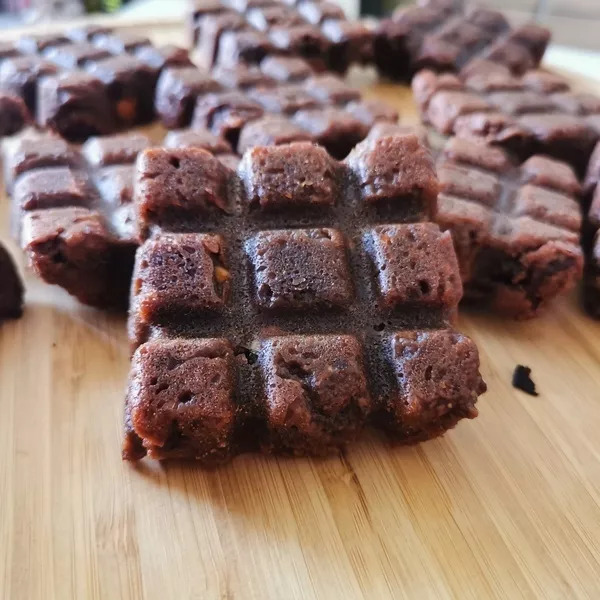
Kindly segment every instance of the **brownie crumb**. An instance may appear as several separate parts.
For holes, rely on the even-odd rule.
[[[514,371],[512,382],[513,387],[519,389],[532,396],[538,396],[539,394],[536,390],[535,385],[530,376],[531,372],[531,368],[521,365],[517,365]]]

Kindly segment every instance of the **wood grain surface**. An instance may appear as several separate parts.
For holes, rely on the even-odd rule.
[[[479,400],[480,418],[463,423],[443,438],[413,447],[399,447],[372,433],[338,456],[324,460],[284,459],[245,454],[218,470],[204,471],[190,463],[154,464],[145,460],[137,466],[120,461],[123,395],[129,363],[124,318],[86,309],[59,290],[26,275],[27,307],[23,319],[0,327],[0,598],[4,600],[123,599],[263,599],[540,598],[600,598],[600,325],[582,314],[575,295],[559,300],[538,320],[520,323],[485,315],[462,314],[459,327],[478,343],[489,392]],[[408,90],[390,84],[367,87],[366,93],[396,103],[408,123],[416,118]],[[531,367],[541,396],[532,398],[510,387],[512,371],[517,362]],[[2,235],[8,239],[7,199],[2,204]]]

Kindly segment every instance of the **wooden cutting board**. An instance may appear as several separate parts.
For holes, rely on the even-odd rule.
[[[287,599],[510,598],[599,598],[600,590],[600,324],[582,314],[575,294],[559,300],[539,319],[521,323],[484,315],[462,314],[459,327],[478,343],[489,392],[479,400],[480,418],[462,423],[445,437],[414,447],[397,447],[372,433],[338,456],[324,460],[286,459],[247,455],[218,470],[205,471],[190,463],[130,465],[120,460],[123,394],[129,366],[124,318],[84,308],[59,290],[26,275],[27,309],[23,319],[0,327],[0,598],[7,600],[63,599]],[[407,123],[417,119],[408,88],[392,85],[370,85],[364,93],[396,103]],[[511,374],[517,362],[532,367],[540,397],[529,397],[511,387]],[[2,234],[8,239],[8,200],[2,199]]]

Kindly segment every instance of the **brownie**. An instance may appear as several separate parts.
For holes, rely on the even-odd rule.
[[[74,27],[66,31],[65,34],[70,40],[76,43],[92,41],[95,36],[100,35],[107,35],[112,33],[112,29],[110,27],[96,24],[90,24],[88,25],[83,25]]]
[[[151,145],[149,138],[142,134],[131,133],[129,134],[119,134],[111,136],[99,137],[95,137],[90,139],[82,146],[81,151],[88,165],[95,167],[102,167],[110,165],[123,164],[133,164],[136,160],[138,154]]]
[[[40,126],[48,128],[70,141],[82,141],[93,135],[102,135],[114,131],[116,125],[106,86],[101,80],[88,73],[80,71],[62,73],[54,76],[45,77],[38,85],[38,102],[37,121]]]
[[[266,146],[288,144],[294,142],[309,141],[314,141],[314,137],[309,132],[297,125],[290,119],[282,115],[266,115],[258,119],[249,122],[245,124],[240,133],[238,144],[238,152],[243,153],[248,149],[255,146]]]
[[[122,55],[87,64],[87,71],[101,80],[107,86],[107,92],[118,126],[123,128],[150,122],[154,117],[154,95],[156,84],[156,72],[138,59],[132,56]]]
[[[191,122],[197,97],[221,90],[221,85],[203,71],[192,67],[166,69],[159,78],[156,90],[156,111],[165,127],[172,128],[178,128],[188,126]]]
[[[397,123],[399,116],[398,111],[392,106],[384,102],[377,100],[361,100],[348,103],[345,107],[346,111],[351,114],[365,125],[370,128],[378,122],[384,122]]]
[[[247,23],[243,17],[237,13],[229,11],[218,13],[208,14],[202,18],[198,28],[197,55],[199,65],[207,70],[213,67],[216,61],[221,36],[225,32],[235,31],[243,29],[247,27]]]
[[[248,23],[260,31],[267,32],[271,27],[276,26],[287,27],[300,25],[305,22],[303,18],[299,13],[288,8],[282,5],[275,4],[273,5],[257,8],[253,8],[246,13],[246,18]]]
[[[70,43],[69,38],[59,33],[50,33],[46,34],[37,35],[27,34],[23,35],[16,41],[15,45],[18,50],[26,54],[38,54],[51,47],[65,45]]]
[[[341,19],[326,19],[321,27],[322,33],[332,43],[328,59],[329,67],[334,71],[344,74],[351,64],[369,64],[373,58],[374,32],[369,28],[359,21],[352,21]]]
[[[108,57],[112,54],[105,49],[100,48],[88,42],[81,42],[58,46],[53,46],[44,51],[44,57],[55,64],[59,67],[66,70],[73,70],[84,66],[86,62],[103,59]]]
[[[12,58],[20,56],[21,52],[16,48],[15,42],[11,41],[0,41],[0,63],[8,58]]]
[[[284,84],[279,86],[266,88],[259,88],[248,91],[248,96],[261,105],[266,112],[287,114],[290,115],[302,109],[315,109],[320,107],[320,102],[311,94],[306,86],[298,84]]]
[[[118,55],[137,52],[141,47],[151,46],[150,39],[143,35],[130,32],[120,31],[117,33],[108,33],[104,34],[100,33],[95,34],[92,39],[93,43],[98,47],[108,50],[111,54]]]
[[[238,89],[243,90],[258,87],[265,87],[274,86],[277,82],[266,74],[257,66],[241,64],[230,66],[216,65],[210,73],[214,80],[224,87],[230,89]]]
[[[267,76],[284,83],[290,83],[302,81],[312,74],[312,70],[308,62],[301,58],[288,56],[282,56],[272,55],[264,58],[260,65],[262,72]]]
[[[188,149],[177,157],[195,166],[180,172],[180,193],[164,194],[158,179],[173,177],[172,155],[163,150],[146,150],[138,164],[144,180],[151,160],[154,186],[135,188],[139,222],[146,240],[137,252],[128,326],[133,355],[125,407],[124,459],[194,458],[207,465],[222,462],[240,453],[255,450],[296,455],[327,455],[355,439],[367,424],[382,428],[400,442],[414,442],[442,434],[464,417],[474,418],[476,398],[485,391],[475,344],[451,328],[462,287],[450,236],[431,223],[409,222],[426,216],[402,200],[426,183],[425,172],[431,173],[431,190],[437,187],[432,161],[415,136],[386,137],[390,149],[364,147],[349,165],[337,162],[320,147],[307,143],[251,148],[245,153],[238,171],[241,188],[230,171],[215,182],[216,162],[209,154]],[[371,211],[376,203],[360,191],[358,173],[372,183],[371,197],[395,201],[397,213]],[[189,190],[210,189],[232,213],[217,208],[214,199],[188,202]],[[159,213],[148,207],[162,194]],[[212,205],[214,220],[205,218]],[[415,167],[410,154],[417,154]]]
[[[579,240],[581,218],[577,195],[577,179],[572,169],[566,164],[540,156],[533,157],[521,165],[514,163],[504,150],[488,146],[484,143],[450,137],[441,152],[438,169],[440,192],[436,219],[441,228],[451,232],[458,257],[467,301],[479,305],[488,306],[503,314],[519,318],[534,317],[554,298],[572,288],[580,276],[582,268],[582,252]]]
[[[231,145],[223,138],[215,135],[208,130],[196,129],[171,130],[164,139],[162,145],[165,148],[199,148],[207,151],[214,155],[231,153]]]
[[[151,45],[145,45],[138,47],[135,51],[136,57],[154,69],[160,71],[167,67],[192,67],[194,66],[190,58],[188,50],[172,44],[155,47]]]
[[[236,150],[240,131],[245,124],[262,116],[264,111],[260,104],[249,97],[237,91],[229,91],[220,93],[208,94],[202,97],[198,98],[192,122],[192,128],[209,130],[214,134],[227,140],[233,149]]]
[[[11,256],[4,246],[0,242],[0,281],[2,281],[2,286],[0,289],[0,322],[6,320],[19,318],[23,313],[24,291],[22,282],[14,262]]]
[[[342,108],[331,107],[298,110],[293,117],[294,123],[298,125],[313,136],[316,141],[327,149],[330,154],[336,158],[342,159],[349,154],[356,144],[366,137],[369,128],[364,123]]]
[[[327,20],[343,20],[345,17],[343,10],[339,5],[333,2],[325,1],[319,1],[307,0],[300,3],[297,9],[299,14],[307,21],[313,25],[320,25]]]
[[[31,114],[36,114],[37,100],[37,89],[38,81],[46,76],[56,74],[58,70],[56,66],[49,61],[36,56],[23,56],[4,60],[0,65],[0,90],[19,96],[23,99]]]
[[[27,108],[22,98],[13,94],[9,93],[0,92],[0,137],[13,135],[21,130],[31,121],[31,117]]]
[[[281,27],[277,26],[273,27],[269,30],[269,38],[275,48],[292,55],[298,56],[304,59],[316,70],[321,71],[326,69],[331,43],[318,28],[309,24],[288,27]]]
[[[266,34],[259,31],[248,29],[235,30],[224,31],[219,38],[218,47],[216,57],[216,63],[220,65],[231,66],[241,63],[252,64],[259,64],[265,56],[273,52],[273,47]]]
[[[583,303],[588,314],[596,318],[600,318],[600,233],[600,175],[600,143],[598,143],[591,157],[584,181],[583,188],[584,225],[582,231],[582,238],[585,254],[585,263],[583,287]]]
[[[353,101],[360,100],[360,92],[356,89],[349,86],[340,78],[332,74],[321,74],[310,77],[304,81],[305,90],[322,104],[332,104],[343,105]]]
[[[133,164],[113,164],[108,166],[101,166],[94,174],[93,180],[101,200],[108,208],[108,210],[117,210],[119,206],[131,205],[133,198],[133,190],[135,175],[135,168]]]

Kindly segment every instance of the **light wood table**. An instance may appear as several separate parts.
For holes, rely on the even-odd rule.
[[[0,596],[3,600],[128,599],[287,599],[510,598],[599,598],[600,583],[600,324],[582,315],[575,295],[559,300],[541,318],[521,324],[491,316],[462,314],[459,327],[477,341],[489,392],[479,400],[480,418],[463,423],[443,438],[413,447],[397,447],[372,433],[340,455],[324,460],[284,459],[245,454],[219,470],[205,471],[190,463],[153,464],[145,460],[137,466],[120,461],[123,395],[129,365],[124,319],[81,307],[64,293],[27,275],[27,308],[23,319],[0,327]],[[365,91],[397,104],[407,122],[416,118],[408,89],[378,84]],[[541,395],[535,399],[511,388],[511,373],[517,362],[531,367]],[[8,202],[4,198],[2,232],[8,238]]]

